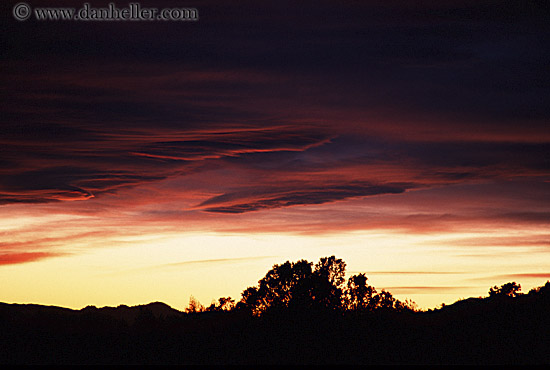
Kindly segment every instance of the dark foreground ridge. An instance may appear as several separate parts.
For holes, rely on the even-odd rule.
[[[133,307],[126,306],[98,308],[91,306],[78,310],[49,306],[0,303],[0,363],[5,364],[550,364],[550,283],[521,295],[519,285],[511,283],[489,289],[489,297],[465,299],[436,310],[418,311],[411,302],[400,303],[387,292],[379,292],[366,284],[366,277],[361,274],[349,278],[346,285],[343,279],[345,263],[331,256],[322,260],[314,267],[306,261],[275,265],[256,286],[246,289],[237,305],[231,298],[223,298],[206,309],[192,298],[185,313],[159,302]]]

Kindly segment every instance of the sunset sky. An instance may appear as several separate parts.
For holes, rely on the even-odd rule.
[[[487,296],[489,287],[516,280],[525,292],[550,280],[550,15],[543,1],[213,1],[140,1],[142,7],[193,7],[199,11],[199,21],[17,21],[12,17],[12,0],[1,3],[0,236],[0,302],[45,304],[74,308],[145,304],[159,300],[183,311],[192,295],[206,305],[223,295],[239,300],[241,291],[256,284],[274,264],[333,255],[347,262],[347,276],[364,272],[377,290],[386,289],[402,300],[409,298],[425,309],[469,297]],[[85,1],[27,0],[30,6],[82,6]],[[91,1],[91,6],[106,6],[109,1]],[[113,2],[122,9],[128,2]]]

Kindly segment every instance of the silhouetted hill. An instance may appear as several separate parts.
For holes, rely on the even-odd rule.
[[[144,315],[145,313],[150,314],[157,319],[163,319],[171,317],[181,317],[184,313],[173,308],[162,302],[155,302],[143,305],[134,306],[130,307],[126,305],[120,305],[117,307],[106,307],[98,308],[94,306],[88,306],[80,311],[88,313],[104,314],[116,319],[124,321],[129,324],[133,324],[138,317]]]
[[[32,304],[14,304],[0,303],[0,313],[1,317],[9,317],[8,321],[30,320],[34,320],[42,318],[74,318],[82,316],[104,316],[130,324],[134,323],[138,317],[145,315],[151,315],[156,319],[163,319],[173,317],[183,317],[184,313],[172,308],[166,304],[161,302],[154,302],[144,305],[133,306],[121,305],[117,307],[104,307],[98,308],[94,306],[88,306],[80,310],[75,310],[61,307]]]
[[[91,306],[80,310],[38,305],[0,304],[0,363],[5,364],[546,364],[550,363],[550,296],[547,290],[513,297],[504,296],[466,299],[436,310],[421,312],[386,310],[344,313],[327,310],[292,310],[272,311],[260,317],[253,316],[243,310],[190,313],[183,313],[159,302],[133,307],[124,306],[96,308]]]

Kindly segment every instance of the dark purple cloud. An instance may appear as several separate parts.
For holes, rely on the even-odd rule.
[[[228,193],[211,198],[202,203],[198,207],[208,212],[223,213],[242,213],[267,209],[303,205],[321,204],[352,198],[385,194],[398,194],[404,192],[407,188],[405,184],[385,185],[379,185],[366,183],[360,184],[346,184],[334,185],[326,184],[322,187],[318,187],[314,185],[298,185],[292,188],[281,188],[263,189],[259,191],[255,189],[233,193]]]
[[[280,127],[276,129],[258,131],[253,129],[230,130],[213,132],[189,131],[183,134],[173,133],[172,141],[168,141],[170,135],[152,133],[149,135],[112,131],[110,137],[106,131],[104,136],[98,134],[88,142],[84,136],[78,140],[44,141],[38,137],[34,138],[28,136],[24,142],[4,138],[8,145],[4,150],[7,166],[1,171],[4,175],[0,180],[0,203],[27,202],[43,202],[61,200],[86,199],[105,193],[141,184],[160,180],[173,176],[192,173],[202,161],[227,157],[236,157],[250,153],[286,151],[301,151],[327,142],[329,138],[321,133],[313,134],[297,127],[289,128]]]
[[[550,58],[548,15],[540,4],[491,1],[423,1],[407,4],[392,1],[240,2],[199,1],[194,2],[144,1],[142,7],[192,6],[200,10],[199,22],[19,22],[9,16],[2,20],[1,90],[3,124],[0,130],[0,204],[86,199],[171,178],[204,172],[206,201],[199,202],[198,208],[211,213],[239,213],[301,205],[311,205],[385,194],[403,194],[406,190],[490,180],[498,183],[522,176],[545,182],[550,174],[548,121],[550,76],[546,61]],[[519,210],[509,217],[526,220],[547,218],[547,211]],[[206,171],[227,168],[250,176],[212,177]],[[35,1],[31,6],[81,6],[71,1]],[[15,1],[6,1],[1,8],[8,16]],[[541,202],[548,198],[547,191],[538,194]],[[495,218],[507,217],[505,212],[495,212]],[[99,7],[109,3],[105,1],[92,4]]]

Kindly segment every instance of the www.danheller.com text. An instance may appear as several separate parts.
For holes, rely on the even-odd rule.
[[[140,3],[129,3],[127,7],[117,7],[115,3],[109,3],[107,7],[103,7],[99,8],[91,6],[90,3],[84,3],[81,8],[49,7],[33,8],[25,3],[18,3],[13,8],[13,15],[16,20],[23,21],[29,19],[33,14],[35,19],[40,21],[49,20],[97,21],[153,21],[157,20],[164,21],[177,21],[188,20],[195,21],[199,19],[198,9],[194,8],[166,8],[160,9],[153,7],[142,7]]]

